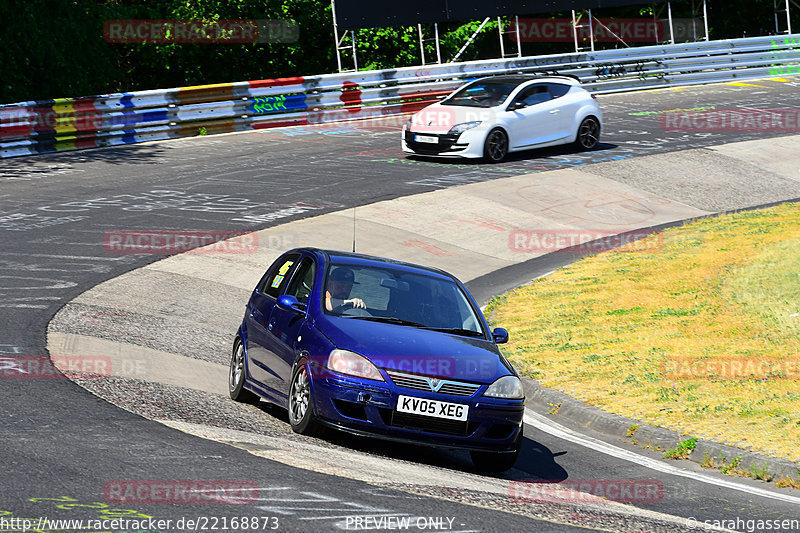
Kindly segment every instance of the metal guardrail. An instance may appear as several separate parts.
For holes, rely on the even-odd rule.
[[[800,74],[800,34],[785,36],[761,37],[660,46],[653,46],[498,60],[479,61],[394,69],[220,84],[104,95],[80,98],[23,102],[0,106],[0,158],[209,134],[396,116],[415,111],[436,101],[471,78],[508,73],[557,73],[577,76],[588,90],[598,94],[757,78]]]

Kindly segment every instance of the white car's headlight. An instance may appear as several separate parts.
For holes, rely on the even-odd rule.
[[[520,399],[524,398],[524,394],[521,382],[516,376],[505,376],[500,378],[490,385],[484,394],[484,396],[508,399]]]
[[[471,122],[467,122],[454,125],[449,131],[448,133],[453,134],[459,134],[469,129],[476,127],[482,123],[482,121],[473,121]]]
[[[356,353],[345,350],[333,349],[329,355],[326,366],[331,370],[340,373],[368,379],[384,381],[376,366],[366,358]]]

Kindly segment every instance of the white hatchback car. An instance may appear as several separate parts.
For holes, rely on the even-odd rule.
[[[426,156],[447,157],[483,158],[491,162],[500,162],[510,152],[573,143],[578,150],[591,150],[597,145],[602,127],[602,112],[593,95],[581,87],[577,79],[565,76],[506,75],[479,79],[465,85],[444,99],[417,112],[403,128],[402,148],[405,153]]]

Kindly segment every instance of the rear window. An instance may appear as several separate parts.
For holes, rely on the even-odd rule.
[[[571,86],[569,85],[558,83],[548,83],[548,88],[550,93],[553,98],[558,98],[566,94],[570,90]]]

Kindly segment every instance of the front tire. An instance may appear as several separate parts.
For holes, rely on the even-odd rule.
[[[597,118],[589,116],[582,121],[577,132],[575,144],[576,148],[583,151],[588,151],[594,149],[597,145],[599,141],[600,131],[600,124]]]
[[[505,158],[508,153],[509,147],[509,141],[508,136],[505,131],[500,128],[495,128],[488,133],[484,145],[484,157],[488,162],[495,163],[499,163]]]
[[[231,398],[237,402],[253,404],[258,403],[259,397],[250,391],[244,389],[245,375],[245,353],[244,346],[241,339],[237,337],[234,343],[229,372],[229,393]]]
[[[308,436],[312,436],[320,434],[322,429],[320,425],[317,421],[314,412],[310,380],[305,360],[301,360],[297,365],[293,373],[289,394],[289,403],[288,414],[291,427],[294,432]]]

